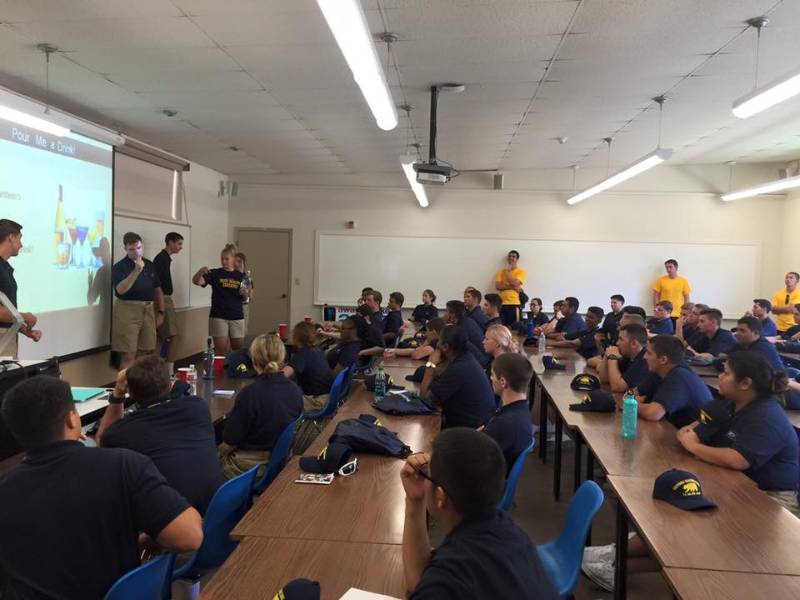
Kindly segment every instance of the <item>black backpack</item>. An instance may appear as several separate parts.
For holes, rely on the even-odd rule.
[[[401,392],[389,392],[380,400],[373,401],[373,406],[377,409],[383,412],[394,415],[430,415],[436,413],[436,409],[428,399],[410,391],[403,391]]]
[[[396,433],[390,431],[382,426],[378,418],[372,415],[362,414],[356,419],[347,419],[338,423],[333,434],[329,439],[329,443],[338,443],[347,445],[355,452],[359,452],[404,458],[411,454],[411,448],[400,440]]]

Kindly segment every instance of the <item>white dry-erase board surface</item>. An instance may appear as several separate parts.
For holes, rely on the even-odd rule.
[[[115,263],[125,256],[122,240],[125,233],[131,231],[139,234],[143,238],[144,257],[152,261],[157,253],[165,247],[164,238],[167,233],[174,231],[184,236],[183,250],[177,254],[172,256],[171,271],[173,286],[173,302],[176,309],[190,307],[191,271],[191,229],[189,225],[143,218],[115,215],[114,220],[114,236],[113,259]]]
[[[315,304],[352,305],[363,287],[370,286],[381,291],[386,302],[391,291],[401,291],[405,297],[405,307],[410,308],[421,302],[422,291],[427,288],[434,290],[440,309],[450,299],[462,300],[464,288],[470,284],[485,293],[494,290],[494,279],[498,270],[504,267],[507,252],[514,248],[521,253],[520,265],[529,273],[523,290],[531,297],[542,297],[547,312],[551,310],[552,302],[566,296],[575,296],[581,301],[580,313],[593,304],[608,310],[609,295],[620,293],[626,298],[626,303],[643,306],[649,314],[652,310],[652,283],[664,273],[663,262],[673,257],[680,262],[679,273],[689,279],[692,288],[691,299],[719,308],[726,317],[739,317],[756,296],[760,246],[754,243],[728,244],[511,239],[358,234],[316,231]]]

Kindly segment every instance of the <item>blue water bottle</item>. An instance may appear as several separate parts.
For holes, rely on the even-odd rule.
[[[386,393],[386,375],[384,370],[383,365],[379,366],[375,381],[375,388],[374,392],[376,401],[384,398]]]
[[[527,323],[527,337],[531,339],[534,335],[534,320],[530,314]]]
[[[623,397],[622,407],[623,411],[622,420],[622,439],[635,439],[637,434],[638,403],[629,389]]]

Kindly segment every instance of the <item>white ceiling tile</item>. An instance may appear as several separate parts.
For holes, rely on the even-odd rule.
[[[168,0],[138,0],[134,2],[125,0],[0,0],[0,14],[2,21],[12,23],[38,21],[66,21],[153,16],[166,17],[179,15],[180,11]]]
[[[262,87],[259,83],[242,71],[224,70],[206,72],[182,71],[161,71],[149,73],[143,72],[127,72],[110,75],[109,79],[130,90],[137,93],[147,92],[192,91],[258,90]]]

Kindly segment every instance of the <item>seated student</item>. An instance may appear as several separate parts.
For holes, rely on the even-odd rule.
[[[678,429],[699,418],[699,412],[712,398],[710,390],[700,378],[684,361],[684,351],[682,343],[675,336],[659,335],[650,339],[645,355],[651,375],[635,390],[639,417],[649,421],[657,421],[665,418]]]
[[[489,293],[484,296],[481,309],[486,319],[484,326],[484,332],[491,326],[496,325],[502,325],[502,318],[500,314],[502,307],[502,300],[499,294]]]
[[[691,454],[704,461],[727,468],[742,471],[770,496],[796,516],[800,516],[797,499],[798,475],[798,437],[775,396],[786,390],[786,377],[783,371],[773,369],[762,355],[744,350],[731,355],[719,377],[719,390],[724,399],[733,403],[733,413],[729,420],[709,431],[695,422],[681,429],[677,434],[678,440]]]
[[[741,317],[737,322],[737,327],[734,335],[737,343],[728,353],[728,357],[738,352],[747,351],[755,352],[763,356],[774,370],[784,370],[784,365],[774,345],[767,341],[762,334],[761,327],[762,320],[754,316]]]
[[[416,453],[409,456],[400,474],[406,496],[402,554],[406,586],[410,600],[511,599],[518,600],[554,600],[558,597],[540,560],[536,548],[525,532],[518,527],[507,513],[496,509],[504,488],[506,467],[502,451],[490,436],[463,428],[444,430],[434,439],[432,453]],[[432,549],[427,526],[428,513],[441,529],[445,537],[436,549]]]
[[[5,572],[7,583],[4,599],[47,598],[103,598],[118,578],[140,565],[140,532],[146,534],[167,551],[182,553],[197,550],[203,539],[201,516],[180,494],[169,486],[150,458],[127,449],[90,448],[81,444],[82,431],[80,418],[74,404],[69,384],[56,378],[40,375],[20,382],[5,394],[2,405],[2,416],[5,424],[26,452],[23,461],[0,478],[0,569]]]
[[[370,317],[370,323],[380,331],[382,335],[385,333],[385,329],[384,316],[381,308],[382,298],[382,293],[376,290],[371,290],[364,295],[364,305],[370,309],[369,319]]]
[[[610,297],[610,304],[611,312],[606,313],[601,327],[598,333],[599,338],[598,342],[603,348],[616,342],[617,333],[619,328],[619,323],[623,316],[623,311],[625,300],[621,294],[615,294]]]
[[[548,339],[563,340],[566,334],[577,334],[586,328],[586,324],[583,318],[578,314],[579,302],[577,298],[573,297],[566,297],[563,302],[561,309],[562,317],[557,323],[551,332],[545,332]],[[540,335],[537,331],[535,335]]]
[[[118,373],[115,387],[101,422],[97,436],[98,445],[107,448],[127,448],[149,457],[170,485],[190,502],[203,515],[212,497],[224,480],[218,461],[215,433],[207,402],[196,396],[170,397],[171,380],[167,364],[159,356],[147,355],[137,359],[127,370]],[[135,412],[124,416],[124,399],[128,391],[136,407]]]
[[[675,335],[684,342],[685,346],[695,336],[699,333],[698,328],[698,324],[701,313],[710,308],[708,305],[700,303],[687,303],[682,306],[681,316],[677,320],[675,324]],[[689,312],[685,315],[683,308],[691,305]]]
[[[270,334],[256,337],[250,347],[253,364],[258,376],[237,394],[234,406],[226,420],[222,441],[218,448],[224,475],[230,479],[257,465],[266,465],[272,449],[285,428],[299,417],[303,410],[303,392],[296,384],[285,376],[280,367],[286,359],[286,350],[278,335]],[[259,469],[259,475],[263,475],[263,469]]]
[[[529,321],[533,320],[533,326],[534,330],[539,327],[541,327],[548,323],[550,319],[542,310],[543,306],[541,298],[535,297],[529,301],[529,310],[526,318],[515,324],[515,331],[527,337],[529,331],[528,326]]]
[[[438,317],[428,321],[424,341],[415,348],[392,348],[384,350],[384,358],[401,357],[408,357],[419,360],[425,360],[433,353],[437,346],[440,333],[445,325],[444,320]]]
[[[516,353],[506,353],[499,356],[493,361],[491,371],[491,382],[494,393],[500,398],[501,406],[481,430],[495,440],[503,452],[506,464],[506,476],[519,455],[531,443],[533,432],[528,397],[530,381],[534,372],[530,361],[526,356]]]
[[[361,327],[362,332],[366,327],[366,323],[359,316],[355,315],[349,317],[341,322],[340,328],[341,334],[338,343],[326,353],[326,358],[334,379],[342,370],[358,362],[360,352],[362,348],[362,341],[359,335],[359,320],[363,324]]]
[[[648,331],[653,335],[672,335],[674,332],[674,325],[671,316],[673,307],[671,302],[666,300],[656,303],[654,311],[654,318],[648,319],[647,324]]]
[[[717,309],[710,308],[702,311],[698,321],[698,331],[689,341],[688,351],[692,354],[704,358],[712,358],[729,351],[737,344],[732,332],[721,328],[722,318],[722,313]]]
[[[602,383],[608,383],[612,392],[620,393],[636,388],[643,383],[649,373],[649,369],[645,354],[648,343],[648,333],[645,327],[640,324],[630,323],[623,324],[619,331],[617,346],[608,346],[598,369],[598,377]]]
[[[394,344],[397,339],[401,336],[401,330],[403,327],[403,321],[401,309],[404,302],[404,297],[402,293],[395,291],[390,294],[388,304],[389,311],[384,320],[384,328],[383,337],[386,344]]]
[[[373,289],[372,287],[367,286],[367,287],[362,288],[361,294],[359,298],[357,300],[357,307],[362,305],[366,303],[366,295],[374,290]]]
[[[763,337],[772,337],[778,335],[776,323],[769,316],[772,309],[772,305],[770,301],[766,299],[754,299],[751,314],[761,321],[761,327]]]
[[[468,287],[463,294],[466,316],[474,320],[480,328],[482,332],[485,331],[487,319],[486,314],[481,310],[482,295],[480,291],[472,287]]]
[[[417,305],[414,309],[410,318],[411,322],[419,323],[421,327],[425,327],[428,321],[439,316],[438,309],[434,304],[436,300],[436,296],[431,289],[425,289],[422,294],[422,304]]]
[[[553,305],[553,313],[549,320],[546,323],[535,329],[534,334],[537,338],[541,333],[545,333],[546,336],[555,331],[555,328],[563,318],[562,310],[564,306],[564,300],[557,300]]]
[[[617,330],[614,336],[614,343],[609,345],[611,346],[618,344],[619,338],[619,330],[624,326],[630,324],[638,325],[646,329],[645,322],[645,318],[641,316],[638,312],[626,312],[627,306],[622,310],[622,316],[618,324]],[[586,363],[589,368],[599,369],[604,357],[607,348],[603,346],[598,340],[598,336],[595,334],[595,340],[599,355],[587,359]]]
[[[599,329],[599,325],[603,318],[604,312],[602,308],[595,306],[588,308],[584,324],[584,328],[576,332],[562,334],[560,338],[555,338],[551,345],[554,347],[563,347],[575,349],[579,354],[585,358],[592,358],[598,354],[598,349],[595,340],[595,336]]]
[[[795,324],[782,333],[779,332],[780,339],[786,341],[800,341],[800,304],[796,304],[794,307],[793,319]]]
[[[333,377],[324,352],[315,346],[316,329],[312,323],[298,322],[293,329],[292,342],[295,348],[287,365],[282,370],[285,377],[290,378],[294,377],[303,392],[303,412],[315,412],[319,410],[326,404],[333,381]]]
[[[484,423],[496,406],[495,398],[490,384],[483,370],[469,350],[466,336],[462,328],[456,325],[448,325],[442,329],[437,347],[427,363],[423,379],[420,386],[420,395],[426,396],[437,404],[442,406],[442,427],[454,427],[461,426],[475,428]]]
[[[483,351],[490,357],[490,361],[486,368],[487,375],[491,376],[491,366],[493,361],[502,354],[518,352],[518,347],[509,328],[500,324],[495,324],[486,329],[482,346]]]
[[[465,307],[461,301],[451,300],[446,303],[445,314],[444,319],[446,324],[458,325],[463,330],[468,342],[468,348],[481,366],[485,368],[489,362],[489,357],[482,349],[484,335],[482,331],[475,321],[466,316]]]
[[[357,308],[357,315],[361,321],[357,321],[358,335],[361,342],[361,346],[360,357],[366,357],[382,354],[385,347],[382,330],[371,323],[372,309],[365,304]]]

